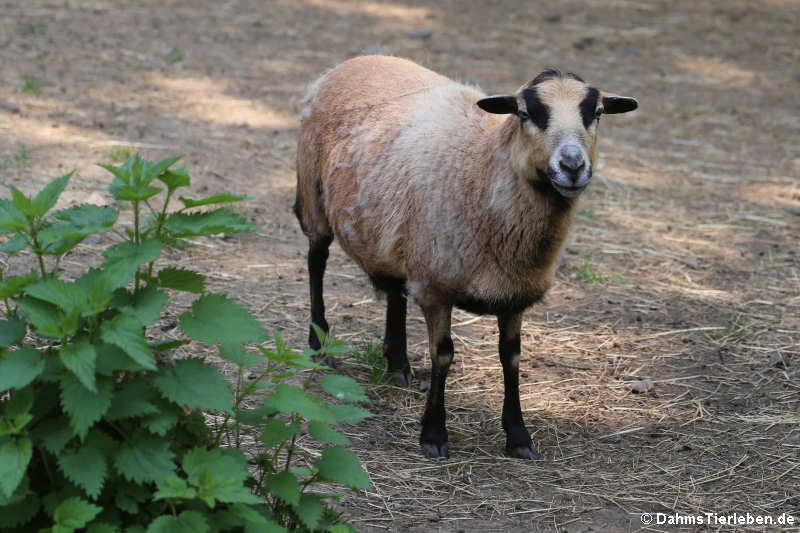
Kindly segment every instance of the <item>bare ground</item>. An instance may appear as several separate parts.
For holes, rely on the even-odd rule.
[[[641,529],[641,512],[792,514],[800,521],[800,195],[799,49],[800,3],[795,0],[531,2],[397,2],[334,0],[228,1],[32,1],[0,2],[0,182],[31,192],[70,168],[79,170],[63,200],[68,205],[107,188],[109,176],[93,163],[108,160],[114,147],[131,146],[151,159],[182,153],[199,190],[246,193],[254,198],[244,210],[262,230],[258,235],[206,240],[168,260],[198,268],[211,278],[212,286],[245,302],[265,324],[298,345],[304,343],[308,310],[303,238],[291,214],[299,101],[306,83],[327,68],[369,46],[380,45],[452,77],[479,84],[490,92],[511,91],[550,64],[574,71],[604,89],[638,97],[641,111],[602,121],[600,176],[585,197],[555,284],[545,301],[528,312],[523,330],[522,395],[524,414],[545,461],[529,463],[502,457],[502,383],[494,320],[457,312],[453,321],[457,358],[447,395],[452,459],[436,462],[422,459],[417,441],[424,394],[416,386],[428,376],[424,326],[419,312],[410,309],[408,330],[416,383],[410,391],[369,384],[367,367],[349,359],[339,368],[365,384],[374,400],[375,419],[347,431],[373,482],[374,491],[346,496],[342,508],[363,531],[624,531]],[[354,264],[336,249],[329,264],[327,301],[334,334],[357,344],[380,343],[384,308]],[[80,272],[99,240],[65,262],[65,269]],[[647,394],[633,394],[631,383],[646,378],[655,385]],[[679,526],[653,525],[650,530],[676,531]]]

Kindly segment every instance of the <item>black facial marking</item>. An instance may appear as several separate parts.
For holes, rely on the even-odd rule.
[[[549,121],[550,114],[549,107],[539,99],[537,91],[535,88],[528,88],[523,91],[523,96],[525,100],[527,112],[531,120],[539,129],[544,130],[546,129]]]
[[[559,69],[553,68],[547,68],[533,79],[530,83],[530,86],[534,86],[547,80],[569,78],[582,82],[584,82],[583,78],[572,72],[563,73]]]
[[[599,96],[599,92],[596,88],[588,87],[586,95],[579,105],[581,115],[584,127],[588,128],[595,119],[596,117],[596,110]]]

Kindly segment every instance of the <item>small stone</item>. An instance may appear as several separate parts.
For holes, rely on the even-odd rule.
[[[634,393],[638,394],[642,394],[647,392],[651,390],[654,386],[653,382],[647,379],[637,380],[629,382],[628,385],[629,389]]]
[[[12,113],[20,113],[20,108],[16,103],[12,102],[5,101],[0,103],[0,110]]]
[[[104,206],[108,205],[107,201],[103,197],[102,195],[97,192],[92,192],[86,199],[85,203],[97,206]]]
[[[417,28],[412,30],[409,34],[410,37],[417,39],[425,40],[429,38],[433,35],[433,31],[428,28]]]
[[[699,267],[699,262],[697,258],[693,257],[686,257],[682,259],[679,261],[693,269],[698,269]]]
[[[776,351],[771,354],[769,361],[769,365],[779,368],[786,368],[786,363],[782,355],[779,351]]]

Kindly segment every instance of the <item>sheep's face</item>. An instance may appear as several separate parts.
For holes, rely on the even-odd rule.
[[[569,198],[578,196],[590,182],[595,161],[597,127],[601,114],[622,113],[636,109],[638,104],[634,98],[605,95],[573,74],[562,74],[557,71],[545,71],[513,95],[494,96],[479,100],[478,105],[490,113],[513,113],[519,117],[518,124],[519,130],[512,149],[513,165],[518,174],[533,182],[550,186],[561,195]]]

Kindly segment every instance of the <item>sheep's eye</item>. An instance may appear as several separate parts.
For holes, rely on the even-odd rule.
[[[527,120],[530,118],[529,114],[525,111],[520,111],[518,114],[519,118],[523,121]]]

